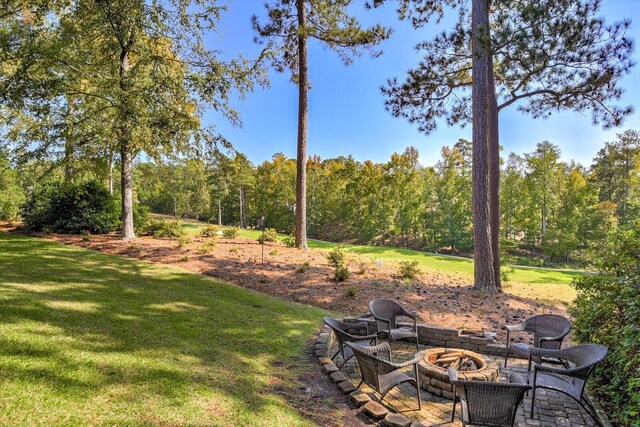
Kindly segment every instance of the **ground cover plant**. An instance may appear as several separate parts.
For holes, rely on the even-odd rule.
[[[34,238],[0,233],[1,340],[0,365],[0,423],[10,425],[301,425],[309,424],[277,390],[288,387],[297,370],[292,367],[292,357],[300,355],[307,339],[315,332],[325,311],[284,301],[172,267],[142,262]]]

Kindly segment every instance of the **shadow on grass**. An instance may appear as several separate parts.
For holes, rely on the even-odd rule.
[[[119,420],[118,415],[106,415],[110,411],[119,411],[116,402],[141,407],[140,412],[157,410],[160,418],[171,410],[161,406],[173,406],[173,411],[196,411],[183,416],[195,423],[223,418],[242,423],[262,414],[277,412],[275,398],[268,393],[274,362],[298,355],[305,341],[318,326],[323,311],[285,302],[173,268],[160,267],[35,239],[0,233],[0,384],[6,384],[0,396],[13,390],[33,393],[31,409],[28,400],[20,402],[23,411],[35,410],[45,401],[52,399],[72,408],[102,396],[105,407],[96,411],[105,414],[103,420]],[[125,414],[121,420],[139,420],[138,415]],[[193,409],[193,405],[210,407],[206,410]],[[226,403],[215,402],[219,394]],[[283,408],[284,413],[294,412],[289,408]]]

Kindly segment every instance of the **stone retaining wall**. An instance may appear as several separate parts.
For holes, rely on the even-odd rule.
[[[417,324],[418,338],[421,345],[425,345],[448,348],[460,348],[494,356],[505,356],[506,346],[501,344],[497,344],[489,339],[461,334],[460,330],[452,328],[445,328],[422,324]],[[343,319],[346,323],[364,322],[368,323],[370,333],[377,332],[377,327],[376,323],[372,318],[366,317],[352,317]],[[350,330],[349,332],[355,334],[364,334],[364,331]],[[414,326],[411,324],[399,323],[399,325]],[[515,354],[511,356],[517,357]],[[409,341],[412,339],[405,339]]]

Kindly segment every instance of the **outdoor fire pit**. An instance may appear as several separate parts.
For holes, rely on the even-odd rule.
[[[435,348],[425,351],[418,365],[418,369],[422,388],[432,394],[449,399],[453,399],[453,387],[449,381],[448,372],[448,368],[452,367],[459,371],[459,379],[463,380],[484,381],[497,381],[499,378],[499,365],[479,354],[468,350],[458,349]]]

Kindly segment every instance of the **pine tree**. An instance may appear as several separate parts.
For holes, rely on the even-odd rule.
[[[390,30],[378,25],[363,29],[357,19],[346,12],[352,0],[278,0],[266,5],[269,23],[262,25],[255,15],[252,20],[257,35],[256,42],[265,42],[275,54],[273,64],[277,71],[291,70],[292,80],[297,83],[299,92],[298,105],[297,169],[296,178],[296,247],[307,248],[307,202],[306,197],[307,167],[307,118],[309,82],[308,75],[307,39],[315,39],[336,52],[344,63],[348,65],[365,50],[370,50],[375,56],[381,53],[371,49],[390,36]]]
[[[472,14],[463,0],[403,0],[398,10],[401,18],[410,19],[415,28],[421,28],[433,18],[441,19],[449,6],[458,10],[458,21],[452,29],[418,45],[424,56],[417,68],[409,71],[406,81],[389,80],[382,92],[387,96],[386,106],[393,115],[406,118],[426,134],[435,130],[440,118],[450,125],[474,122],[474,233],[476,287],[492,291],[501,291],[499,268],[499,159],[498,114],[511,104],[535,118],[543,118],[555,111],[564,109],[579,112],[591,109],[593,122],[607,127],[618,126],[633,109],[616,105],[623,92],[618,83],[633,65],[632,57],[633,43],[626,34],[630,20],[607,25],[599,13],[600,0],[538,0],[534,1],[486,0],[472,0]],[[372,4],[379,5],[384,0],[375,0]]]

